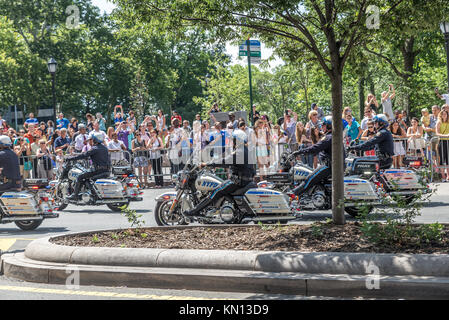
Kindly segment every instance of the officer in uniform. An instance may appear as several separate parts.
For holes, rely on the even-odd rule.
[[[111,168],[111,162],[108,149],[103,145],[104,139],[103,134],[99,133],[93,133],[90,137],[94,144],[91,150],[69,158],[65,161],[72,161],[89,158],[93,161],[93,167],[85,173],[78,176],[75,186],[74,191],[72,195],[68,197],[71,200],[77,201],[79,198],[79,191],[83,182],[88,179],[94,176],[98,175],[102,173],[110,172]]]
[[[325,131],[325,136],[317,143],[309,147],[293,152],[291,156],[295,156],[306,154],[319,154],[320,160],[325,164],[316,169],[307,180],[293,190],[294,195],[299,195],[304,193],[311,189],[315,185],[332,175],[331,167],[332,163],[332,116],[326,116],[323,120],[322,127]]]
[[[0,192],[11,191],[20,191],[22,186],[22,182],[21,178],[19,160],[18,156],[11,150],[12,142],[8,136],[2,135],[0,138],[0,163],[1,177]]]
[[[256,173],[254,169],[254,165],[249,163],[248,152],[248,138],[245,132],[241,129],[237,129],[232,133],[233,141],[233,147],[234,149],[232,153],[222,159],[221,163],[217,163],[213,161],[201,164],[202,167],[207,166],[226,168],[230,168],[231,174],[230,180],[225,181],[225,183],[215,189],[210,196],[202,200],[196,207],[191,210],[185,211],[183,215],[190,216],[196,216],[203,210],[213,204],[227,194],[231,194],[239,189],[247,187],[249,184],[254,182],[254,177]]]
[[[387,117],[383,114],[377,114],[373,119],[377,130],[377,134],[371,139],[362,144],[354,146],[349,146],[348,151],[354,150],[356,151],[360,150],[362,151],[371,150],[374,146],[376,149],[376,153],[379,158],[379,165],[380,169],[387,169],[391,167],[393,161],[392,157],[394,154],[394,146],[393,137],[390,131],[387,129],[389,124]]]

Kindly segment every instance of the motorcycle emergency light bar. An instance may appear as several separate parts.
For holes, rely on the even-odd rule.
[[[411,166],[418,167],[422,165],[421,161],[413,161],[408,164]]]

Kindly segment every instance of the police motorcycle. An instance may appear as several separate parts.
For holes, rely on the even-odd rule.
[[[112,179],[116,180],[122,183],[123,188],[127,190],[128,197],[131,197],[131,201],[141,201],[140,198],[143,194],[142,188],[134,173],[134,171],[131,165],[122,165],[118,166],[112,166]]]
[[[57,179],[49,183],[56,205],[58,211],[64,210],[69,204],[80,205],[82,206],[87,205],[92,206],[107,205],[109,209],[115,212],[120,212],[123,207],[127,208],[131,201],[142,201],[141,192],[137,183],[132,180],[128,180],[128,178],[124,178],[120,181],[110,178],[111,172],[103,172],[86,180],[86,183],[83,183],[80,190],[80,200],[71,200],[67,198],[72,195],[78,176],[87,172],[89,167],[88,160],[69,161],[65,160],[62,166],[62,170],[57,175]]]
[[[176,192],[169,192],[162,194],[156,198],[155,217],[156,223],[160,226],[188,224],[192,222],[198,222],[204,224],[236,224],[253,222],[274,223],[286,223],[297,218],[289,204],[290,200],[289,196],[281,192],[264,188],[258,188],[255,183],[250,183],[245,187],[225,196],[213,205],[203,210],[199,216],[187,217],[183,213],[194,208],[203,199],[209,196],[217,188],[224,185],[225,181],[217,176],[209,167],[202,168],[192,163],[192,156],[188,161],[183,170],[174,176]]]
[[[267,180],[258,183],[259,187],[275,190],[280,190],[288,194],[296,187],[302,184],[307,184],[308,180],[312,177],[313,169],[300,161],[296,161],[295,157],[288,153],[284,152],[279,163],[279,172],[271,175],[267,175]],[[374,181],[359,176],[355,174],[351,174],[344,178],[345,210],[351,216],[356,217],[361,212],[358,208],[360,203],[367,204],[370,213],[374,207],[381,204],[383,195],[382,191]],[[297,211],[304,211],[327,210],[332,209],[332,181],[330,177],[312,188],[307,192],[296,197],[291,194],[292,200],[291,205]]]
[[[375,136],[362,144],[350,144],[347,150],[350,152],[354,151],[359,152],[374,149],[377,156],[360,157],[353,155],[347,158],[346,163],[349,170],[348,174],[364,177],[375,180],[394,201],[403,201],[410,203],[416,200],[420,194],[426,193],[430,191],[425,174],[420,174],[414,168],[396,169],[391,169],[392,160],[392,156],[394,152],[394,143],[392,135],[387,128],[389,124],[387,117],[381,113],[373,118],[376,126],[377,132]]]
[[[34,188],[33,191],[24,190],[20,191],[11,191],[5,192],[0,195],[0,223],[3,224],[14,222],[20,229],[27,231],[34,230],[40,226],[44,219],[54,218],[58,218],[59,214],[54,211],[54,202],[49,193],[46,189],[43,189],[31,182],[29,182],[29,187]]]
[[[374,182],[378,187],[382,188],[383,192],[393,198],[397,197],[408,203],[412,203],[416,198],[420,194],[431,192],[429,186],[425,177],[419,175],[417,170],[413,167],[409,168],[400,168],[398,169],[392,168],[381,170],[380,167],[381,157],[376,151],[376,156],[359,156],[354,152],[349,152],[346,160],[346,175],[357,176],[364,179],[368,179]]]
[[[4,191],[0,192],[0,224],[14,223],[21,229],[27,231],[34,230],[40,226],[44,219],[53,218],[59,218],[58,214],[54,212],[53,201],[47,189],[47,181],[35,180],[30,179],[24,180],[23,185],[26,188],[22,188],[20,184],[14,187],[10,186],[7,178],[3,175],[4,173],[2,169],[2,174],[0,178],[3,184],[2,186]],[[19,163],[17,157],[10,148],[12,145],[11,139],[6,136],[0,136],[0,156],[6,162],[13,166],[16,165],[19,171]],[[1,167],[6,170],[11,170],[11,168]]]
[[[332,205],[332,178],[331,173],[332,131],[332,116],[326,116],[323,120],[323,126],[325,130],[325,136],[316,144],[310,147],[296,151],[290,154],[284,153],[281,158],[281,172],[273,177],[273,174],[267,178],[273,187],[277,186],[283,188],[284,192],[288,191],[294,194],[291,205],[298,211],[305,210],[305,211],[326,210],[331,209]],[[371,212],[373,206],[381,203],[381,195],[376,187],[372,182],[356,176],[352,176],[344,178],[344,192],[345,210],[349,215],[354,215],[354,208],[358,207],[360,203],[368,204]],[[292,164],[297,155],[306,153],[311,154],[319,154],[321,159],[327,164],[319,167],[315,170],[301,163]],[[258,185],[263,186],[263,182]]]

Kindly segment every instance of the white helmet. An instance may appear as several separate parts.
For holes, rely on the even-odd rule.
[[[8,137],[10,136],[2,135],[0,137],[0,147],[10,147],[12,146],[12,142],[10,138]]]
[[[232,133],[232,137],[236,140],[235,141],[242,143],[246,143],[248,141],[248,137],[246,133],[243,130],[239,129],[238,130],[234,130]]]
[[[99,143],[103,143],[104,139],[104,135],[100,132],[92,132],[90,136],[90,137],[94,142]]]

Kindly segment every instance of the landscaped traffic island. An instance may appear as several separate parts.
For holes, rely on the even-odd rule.
[[[239,226],[216,226],[212,227],[202,226],[174,228],[150,228],[128,229],[85,234],[79,234],[59,237],[51,239],[51,242],[58,245],[88,247],[150,248],[183,249],[220,250],[244,250],[277,251],[322,252],[353,252],[376,253],[449,253],[449,226],[443,226],[440,241],[428,241],[415,237],[404,243],[374,243],[369,241],[363,236],[360,222],[351,222],[342,226],[329,223],[318,223],[310,225],[261,225]],[[397,227],[399,233],[401,227]]]
[[[80,285],[118,286],[258,293],[276,293],[312,296],[416,298],[446,299],[449,295],[449,257],[448,228],[439,224],[419,230],[420,225],[394,226],[400,240],[402,235],[408,235],[409,242],[383,244],[366,240],[367,226],[360,222],[352,222],[342,226],[325,223],[307,225],[187,226],[102,230],[43,238],[31,242],[24,252],[3,255],[1,264],[4,275],[26,281],[57,284],[66,284],[76,278]],[[388,228],[388,224],[379,224],[381,230],[370,224],[369,236],[382,235],[382,228]],[[439,236],[438,241],[430,241],[435,235]],[[409,236],[415,234],[414,227],[418,236],[414,239]]]

